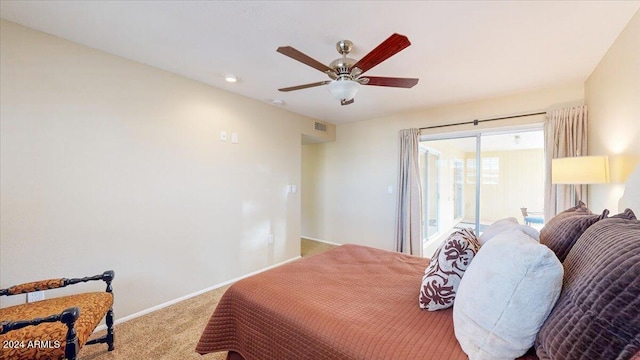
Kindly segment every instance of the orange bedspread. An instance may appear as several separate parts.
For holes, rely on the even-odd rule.
[[[321,254],[293,262],[237,282],[225,293],[203,332],[196,349],[201,354],[226,350],[238,352],[247,360],[258,359],[314,359],[367,359],[467,359],[454,335],[451,309],[434,312],[422,311],[417,302],[422,275],[428,263],[427,259],[355,245],[344,245]]]

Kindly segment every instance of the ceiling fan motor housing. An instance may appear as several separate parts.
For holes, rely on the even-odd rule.
[[[343,57],[332,61],[329,66],[334,69],[336,74],[340,77],[344,75],[350,75],[350,70],[357,60],[351,58]]]
[[[353,48],[353,43],[348,40],[342,40],[336,43],[336,48],[338,52],[343,57],[333,60],[328,66],[334,69],[338,79],[343,79],[345,78],[352,79],[350,75],[350,70],[353,65],[357,63],[357,60],[347,57],[347,54],[349,54]],[[329,76],[333,78],[330,74]]]

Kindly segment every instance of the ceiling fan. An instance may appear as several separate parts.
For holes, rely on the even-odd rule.
[[[395,33],[358,61],[347,57],[354,44],[348,40],[341,40],[336,45],[336,50],[343,56],[333,61],[327,66],[299,51],[290,46],[278,47],[277,52],[310,66],[328,75],[331,80],[327,80],[318,82],[277,89],[280,91],[285,92],[325,85],[329,85],[329,90],[344,106],[354,102],[354,98],[361,85],[385,86],[389,87],[410,88],[416,85],[419,79],[415,78],[405,78],[385,77],[363,76],[364,73],[407,47],[411,44],[406,36]]]

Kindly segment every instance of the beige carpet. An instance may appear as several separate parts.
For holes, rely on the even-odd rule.
[[[208,360],[213,359],[226,359],[226,353],[218,353],[201,356],[194,351],[201,332],[216,306],[220,298],[228,286],[226,286],[189,299],[141,317],[119,324],[115,326],[115,350],[107,353],[105,344],[98,344],[83,347],[79,354],[79,360],[93,360],[122,359],[126,360],[149,359],[167,360],[198,359]],[[302,239],[301,246],[302,256],[310,256],[327,250],[335,246],[311,240]],[[113,284],[117,296],[117,279]],[[104,335],[104,331],[93,335],[97,337]]]

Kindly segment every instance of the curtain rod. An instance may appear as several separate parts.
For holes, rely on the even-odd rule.
[[[431,129],[438,128],[461,125],[472,124],[475,126],[482,122],[487,122],[515,118],[546,114],[546,112],[536,112],[534,113],[530,113],[501,117],[493,118],[481,120],[477,120],[470,121],[451,124],[439,125],[419,128],[419,130]]]

